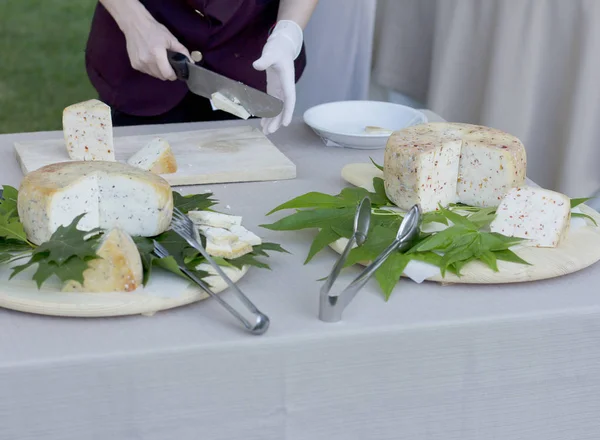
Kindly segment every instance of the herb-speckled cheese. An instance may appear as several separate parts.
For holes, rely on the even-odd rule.
[[[173,209],[173,199],[171,187],[166,180],[155,174],[118,162],[86,161],[75,161],[49,165],[27,174],[21,183],[18,200],[18,212],[29,240],[36,244],[40,244],[48,240],[58,227],[69,225],[77,215],[86,214],[79,223],[79,229],[88,230],[95,228],[111,229],[117,227],[133,236],[154,236],[167,230],[171,221]]]
[[[83,273],[84,280],[83,285],[76,281],[70,281],[64,284],[62,291],[93,292],[129,292],[134,291],[143,284],[143,268],[141,258],[135,242],[127,233],[116,228],[109,231],[103,238],[97,252],[98,258],[90,261],[88,268]]]
[[[570,227],[571,214],[570,199],[565,195],[546,189],[525,186],[511,189],[504,197],[497,209],[495,218],[489,227],[491,231],[505,235],[527,239],[521,244],[539,247],[557,247],[567,235]]]
[[[460,202],[475,206],[497,206],[510,189],[524,184],[526,175],[526,154],[524,146],[519,139],[509,134],[493,128],[468,124],[452,123],[427,123],[410,127],[393,133],[387,141],[384,157],[384,175],[385,189],[388,196],[399,208],[408,209],[418,203],[425,212],[435,210],[439,204],[445,206],[450,203]]]
[[[72,160],[81,161],[115,161],[115,155],[113,143],[113,133],[111,111],[109,106],[96,99],[86,101],[74,104],[65,108],[63,112],[63,133],[68,154]]]
[[[129,158],[127,162],[130,165],[158,174],[167,174],[174,173],[178,170],[177,162],[170,145],[167,141],[161,138],[154,138],[144,147]]]

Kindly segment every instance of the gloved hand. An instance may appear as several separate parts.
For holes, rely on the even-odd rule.
[[[277,23],[263,48],[261,57],[252,64],[256,70],[266,71],[267,83],[267,93],[282,100],[284,104],[282,112],[274,118],[262,118],[261,125],[264,133],[269,134],[274,132],[282,126],[288,126],[291,121],[296,101],[295,78],[295,68],[294,61],[301,52],[303,40],[303,32],[301,28],[296,22],[289,20],[282,20]]]
[[[167,58],[167,49],[181,53],[191,59],[189,52],[171,33],[167,28],[152,18],[139,16],[124,29],[127,50],[132,67],[137,70],[162,80],[177,80],[176,75]]]

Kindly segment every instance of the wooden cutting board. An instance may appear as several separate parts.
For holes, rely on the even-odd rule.
[[[195,131],[115,137],[114,141],[117,161],[124,162],[155,137],[162,137],[170,143],[178,163],[177,173],[161,175],[173,186],[219,183],[279,180],[296,178],[296,166],[259,130],[250,126],[238,126],[236,127],[209,129]],[[70,161],[63,139],[14,143],[18,162],[24,174],[53,163]]]
[[[514,250],[518,255],[530,263],[530,266],[503,261],[498,261],[499,272],[494,272],[486,265],[478,261],[471,262],[464,266],[461,278],[448,272],[444,278],[436,269],[436,274],[427,278],[428,281],[434,281],[442,283],[496,284],[527,282],[558,277],[579,271],[600,261],[600,226],[594,226],[592,222],[586,221],[586,225],[568,233],[567,239],[555,248],[545,248],[523,247]],[[374,191],[372,183],[374,177],[383,177],[383,173],[370,163],[347,164],[342,171],[342,178],[350,184]],[[600,214],[593,209],[585,205],[580,205],[581,212],[591,216],[600,225]],[[338,253],[342,252],[347,243],[347,239],[341,239],[333,243],[330,247]]]

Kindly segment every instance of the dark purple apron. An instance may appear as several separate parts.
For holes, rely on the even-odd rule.
[[[203,58],[199,64],[211,70],[247,84],[266,92],[266,73],[257,71],[252,66],[252,62],[259,58],[271,27],[275,24],[279,5],[279,0],[140,0],[150,13],[162,24],[191,52],[196,50],[202,52]],[[86,68],[91,82],[98,92],[100,99],[115,109],[128,114],[139,116],[152,116],[161,114],[173,108],[181,101],[188,91],[186,84],[180,81],[163,81],[137,71],[132,68],[127,54],[125,37],[111,16],[102,5],[98,4],[94,14],[86,50]],[[296,61],[296,82],[300,77],[306,64],[304,48]]]

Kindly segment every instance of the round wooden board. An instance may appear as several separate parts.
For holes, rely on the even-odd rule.
[[[89,293],[69,293],[60,291],[60,282],[54,279],[50,280],[39,290],[32,280],[32,270],[28,269],[9,281],[10,267],[0,267],[0,307],[28,313],[66,317],[109,317],[140,314],[152,315],[159,311],[170,309],[206,299],[210,296],[197,286],[172,273],[160,270],[154,270],[151,278],[146,286],[133,292]],[[229,286],[209,265],[201,265],[201,269],[212,274],[205,280],[216,294],[223,291]],[[222,268],[234,282],[238,282],[250,269],[246,266],[240,270],[228,267]]]
[[[520,257],[529,262],[531,266],[502,261],[498,261],[499,272],[495,272],[479,261],[469,263],[463,268],[461,278],[448,272],[444,278],[439,274],[427,278],[426,280],[447,283],[484,284],[525,282],[551,278],[569,274],[584,269],[600,260],[600,229],[587,220],[585,225],[569,233],[566,240],[557,248],[545,248],[521,247],[514,250]],[[374,177],[383,177],[383,173],[372,164],[364,163],[346,165],[342,171],[342,177],[349,183],[373,191],[372,181]],[[591,216],[600,224],[600,213],[585,205],[579,205],[580,211]],[[347,243],[347,239],[341,239],[331,244],[331,248],[340,254]]]

